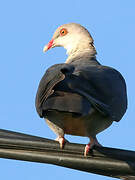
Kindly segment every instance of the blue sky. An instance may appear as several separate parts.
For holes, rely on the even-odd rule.
[[[104,146],[124,149],[135,150],[134,138],[135,134],[134,126],[135,127],[134,113],[135,107],[135,98],[134,94],[135,90],[134,76],[135,72],[135,54],[134,56],[135,48],[135,1],[133,0],[128,1],[118,0],[109,1],[105,0],[100,1],[96,0],[92,1],[93,0],[71,0],[65,1],[59,0],[55,1],[39,0],[19,0],[5,0],[0,2],[0,80],[1,84],[0,103],[1,122],[0,128],[54,139],[55,137],[52,131],[48,128],[43,119],[40,119],[37,114],[35,108],[35,96],[39,81],[47,68],[54,64],[64,62],[66,58],[65,50],[62,48],[56,48],[49,51],[44,55],[42,51],[43,47],[51,38],[53,33],[58,26],[66,23],[73,22],[79,23],[86,27],[93,36],[96,48],[98,53],[97,58],[102,64],[114,67],[122,73],[126,80],[128,92],[128,109],[124,117],[119,123],[115,123],[109,128],[98,135],[99,142]],[[0,163],[1,169],[0,178],[7,180],[11,179],[18,180],[30,179],[34,180],[41,179],[56,179],[60,178],[65,180],[77,178],[79,180],[88,178],[96,180],[101,179],[108,180],[114,178],[105,177],[60,167],[52,165],[26,162],[12,160],[0,159]],[[67,136],[67,139],[72,142],[87,143],[89,139],[80,137]]]

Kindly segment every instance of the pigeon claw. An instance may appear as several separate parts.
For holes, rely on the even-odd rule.
[[[66,141],[64,137],[61,137],[59,136],[55,139],[58,143],[59,142],[61,150],[62,149],[63,149]]]
[[[91,150],[92,150],[94,146],[100,146],[100,147],[103,145],[99,144],[99,143],[97,139],[95,138],[91,138],[90,136],[90,143],[85,146],[84,155],[86,157],[90,151]]]

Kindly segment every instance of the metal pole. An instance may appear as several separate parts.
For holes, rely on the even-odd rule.
[[[64,149],[59,149],[59,144],[55,141],[43,138],[15,132],[0,129],[0,158],[4,158],[20,160],[36,162],[54,164],[56,165],[74,169],[88,172],[102,175],[106,176],[115,177],[121,179],[131,179],[129,180],[135,179],[135,151],[130,151],[111,148],[101,147],[94,147],[93,151],[86,157],[83,156],[84,149],[85,145],[80,144],[68,143],[65,144]]]

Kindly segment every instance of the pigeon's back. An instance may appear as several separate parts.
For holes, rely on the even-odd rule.
[[[69,64],[63,64],[55,65],[48,69],[43,77],[39,86],[39,90],[37,94],[37,104],[40,103],[40,111],[45,111],[49,109],[55,109],[59,111],[72,112],[80,114],[85,114],[89,113],[89,109],[91,105],[100,113],[107,116],[113,120],[111,121],[119,121],[124,114],[127,108],[127,98],[126,85],[124,79],[120,73],[114,69],[109,67],[100,65],[95,59],[85,59],[81,60],[76,60]],[[49,83],[48,81],[49,78]],[[42,89],[42,94],[41,92]]]

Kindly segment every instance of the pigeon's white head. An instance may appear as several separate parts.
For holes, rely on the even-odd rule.
[[[79,24],[75,23],[68,23],[70,24],[65,24],[57,28],[50,42],[44,47],[43,51],[45,52],[50,49],[56,47],[63,47],[67,50],[67,54],[70,56],[72,56],[79,53],[87,51],[88,52],[92,55],[94,56],[96,53],[96,52],[95,48],[93,44],[93,40],[89,32],[84,27]]]

